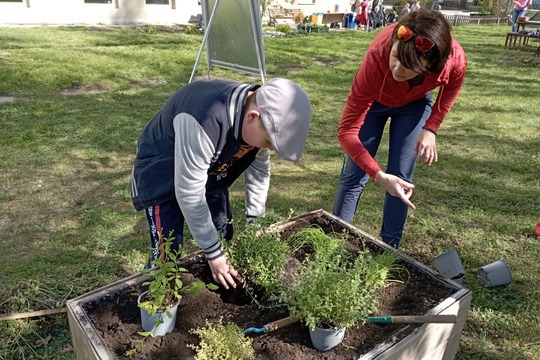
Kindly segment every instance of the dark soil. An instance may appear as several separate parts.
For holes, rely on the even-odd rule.
[[[211,322],[216,322],[223,317],[223,323],[234,322],[241,328],[260,327],[268,323],[289,316],[285,310],[265,301],[264,294],[255,294],[260,304],[268,307],[261,307],[253,303],[244,289],[210,291],[205,289],[196,295],[184,297],[179,306],[175,329],[167,336],[146,339],[142,345],[132,341],[143,339],[137,333],[142,330],[140,323],[140,311],[137,305],[137,296],[145,289],[139,288],[131,288],[96,303],[87,303],[85,308],[98,332],[110,349],[119,359],[124,358],[126,351],[136,347],[138,351],[130,358],[147,360],[166,359],[193,359],[195,354],[186,344],[198,344],[198,337],[188,333],[189,329],[204,326],[206,318]],[[347,328],[343,343],[330,351],[323,353],[319,352],[312,347],[308,329],[299,322],[273,332],[253,335],[256,359],[274,359],[278,360],[295,359],[352,359],[368,351],[376,345],[395,337],[395,341],[410,334],[418,325],[395,324],[385,325],[365,324],[356,328]],[[456,291],[406,262],[401,262],[407,270],[398,275],[404,282],[394,282],[384,290],[380,297],[379,314],[373,315],[422,315]],[[190,272],[184,280],[189,281],[194,278],[198,278],[206,282],[210,282],[210,273],[205,260],[196,259],[187,262],[186,267]],[[321,226],[328,233],[332,232],[341,233],[343,229],[335,228],[335,224],[319,218],[314,221],[298,222],[281,233],[285,237],[314,222]],[[358,235],[350,235],[351,250],[363,247],[361,239]],[[380,251],[377,247],[367,243],[371,251]]]

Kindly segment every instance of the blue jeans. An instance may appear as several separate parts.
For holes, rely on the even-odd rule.
[[[527,9],[518,10],[514,8],[513,10],[512,19],[512,32],[517,32],[518,24],[518,18],[521,16],[525,16],[527,11]]]
[[[391,108],[375,102],[367,113],[365,121],[360,130],[359,137],[363,145],[374,158],[376,154],[387,122],[391,118],[389,129],[389,147],[387,173],[397,176],[407,181],[412,182],[416,158],[414,147],[417,138],[431,113],[431,105],[432,93],[430,92],[426,97],[401,107]],[[352,222],[360,197],[370,177],[348,156],[347,161],[341,172],[338,189],[333,208],[333,214],[348,222]],[[408,208],[401,200],[386,193],[384,201],[382,226],[380,231],[380,235],[383,241],[395,247],[400,243]]]

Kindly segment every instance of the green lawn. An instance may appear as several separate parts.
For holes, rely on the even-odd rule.
[[[40,27],[36,28],[0,28],[0,96],[15,96],[15,102],[0,104],[0,306],[0,314],[64,307],[67,300],[138,271],[143,266],[147,242],[147,225],[143,214],[134,211],[129,198],[129,177],[139,131],[176,89],[188,82],[203,36],[180,33],[177,28],[141,27]],[[540,218],[540,85],[540,58],[532,56],[538,43],[516,49],[503,47],[507,26],[456,26],[453,33],[468,55],[469,67],[463,91],[438,135],[439,162],[432,167],[417,167],[413,200],[418,209],[410,213],[401,250],[426,264],[446,250],[458,249],[466,271],[464,285],[473,291],[473,301],[457,358],[462,359],[540,359],[540,241],[534,236],[534,225]],[[277,218],[321,208],[331,210],[343,157],[335,133],[353,76],[374,33],[347,31],[264,39],[268,77],[289,77],[305,87],[313,102],[313,124],[303,161],[296,164],[285,163],[274,156],[268,207]],[[0,321],[0,359],[74,359],[66,315],[11,321]],[[353,224],[377,236],[380,223],[383,192],[377,184],[369,183]],[[498,259],[506,261],[514,273],[511,286],[486,289],[475,278],[476,268]],[[241,227],[244,201],[241,180],[232,189],[233,209]],[[258,83],[259,78],[216,68],[210,76]],[[386,151],[384,145],[377,157],[384,168]],[[199,75],[206,78],[204,57]]]

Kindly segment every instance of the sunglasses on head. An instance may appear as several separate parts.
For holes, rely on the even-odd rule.
[[[434,47],[434,43],[430,40],[423,36],[420,36],[414,33],[411,29],[404,25],[400,25],[397,31],[396,35],[398,39],[406,42],[412,39],[414,41],[414,45],[415,49],[419,51],[420,53],[425,54],[429,51]]]

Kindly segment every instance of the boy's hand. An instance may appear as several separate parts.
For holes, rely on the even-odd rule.
[[[229,289],[229,285],[236,289],[236,283],[243,283],[243,279],[241,275],[231,266],[228,259],[226,255],[223,255],[213,260],[208,260],[208,263],[212,272],[213,279],[218,283],[222,285],[225,289]]]

